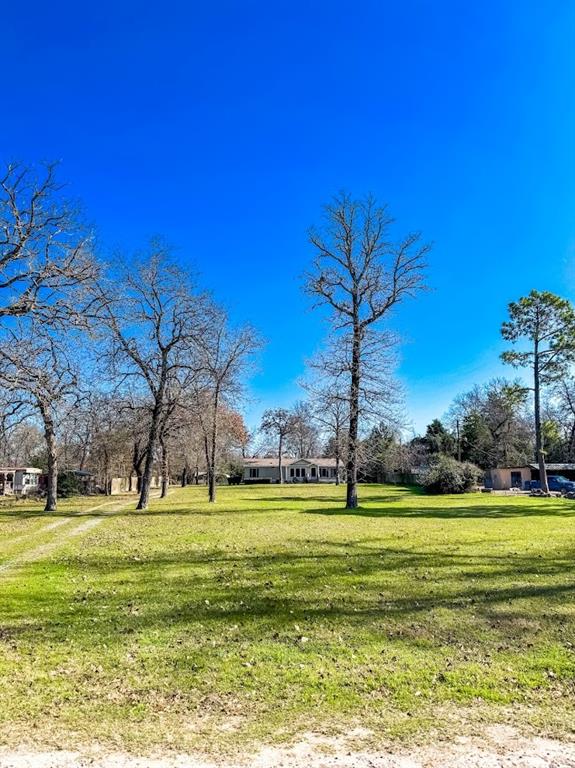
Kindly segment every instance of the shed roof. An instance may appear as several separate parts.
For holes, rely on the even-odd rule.
[[[546,467],[547,471],[555,472],[564,471],[575,471],[575,463],[546,463]],[[494,467],[493,470],[503,469],[512,470],[527,469],[539,470],[539,465],[535,462],[521,465],[511,465],[500,467]]]
[[[562,471],[575,471],[575,463],[546,463],[546,467],[547,471],[555,472]],[[538,464],[532,463],[528,465],[530,468],[538,470],[539,468]]]

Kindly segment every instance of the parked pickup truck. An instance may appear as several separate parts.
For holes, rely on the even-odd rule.
[[[575,492],[575,481],[572,481],[560,475],[549,475],[547,476],[549,490],[562,493]],[[541,484],[540,481],[531,481],[530,486],[531,489],[541,488]]]

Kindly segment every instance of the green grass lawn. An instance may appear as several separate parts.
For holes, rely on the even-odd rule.
[[[234,750],[262,741],[282,740],[309,728],[330,732],[358,726],[372,730],[374,742],[479,731],[486,722],[511,723],[529,731],[564,736],[575,728],[575,607],[574,603],[575,501],[476,495],[429,498],[410,489],[378,486],[361,487],[362,508],[351,514],[341,509],[345,489],[331,486],[250,486],[221,488],[217,505],[207,505],[205,488],[175,489],[167,500],[153,502],[148,512],[135,512],[132,506],[108,516],[105,507],[82,516],[103,521],[69,539],[64,532],[78,521],[49,525],[87,507],[87,502],[67,501],[57,516],[46,516],[34,502],[0,506],[0,565],[30,550],[35,557],[0,572],[0,736],[2,742],[68,746],[93,742],[140,751],[156,748]]]

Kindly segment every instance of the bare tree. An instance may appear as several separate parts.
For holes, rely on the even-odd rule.
[[[214,502],[216,498],[216,482],[218,458],[218,433],[221,416],[226,410],[234,407],[238,402],[243,392],[243,385],[256,351],[262,344],[254,328],[246,327],[236,329],[230,328],[226,313],[220,310],[214,316],[208,332],[199,340],[200,355],[199,360],[201,371],[197,388],[198,417],[205,440],[209,502]]]
[[[165,498],[168,494],[170,482],[170,472],[171,466],[170,455],[174,446],[178,440],[183,438],[186,430],[185,407],[188,397],[187,391],[192,384],[196,374],[195,370],[184,368],[173,376],[167,389],[165,402],[158,431],[158,438],[160,453],[161,488],[160,493],[161,498]]]
[[[309,393],[315,419],[319,423],[326,438],[326,452],[336,459],[338,485],[340,476],[339,467],[346,460],[350,405],[350,391],[349,384],[353,363],[351,336],[347,333],[331,338],[320,352],[306,362],[311,376],[302,382],[302,386]],[[365,334],[361,350],[360,360],[362,373],[358,398],[358,421],[363,428],[379,426],[383,421],[392,430],[399,431],[404,421],[401,410],[402,392],[395,378],[397,337],[390,333],[375,333],[369,329]],[[358,451],[367,444],[358,437]],[[358,473],[360,461],[358,452]]]
[[[397,243],[389,240],[392,221],[385,208],[379,207],[371,195],[363,200],[354,200],[347,194],[341,193],[325,209],[325,226],[323,231],[311,230],[310,241],[316,252],[312,270],[307,276],[306,291],[317,298],[317,304],[325,304],[331,309],[334,337],[349,347],[349,412],[346,508],[358,507],[357,484],[359,421],[362,380],[364,373],[363,359],[366,347],[389,343],[389,338],[376,334],[374,326],[389,314],[393,307],[422,289],[426,255],[430,245],[422,245],[419,233],[409,234]]]
[[[9,164],[0,176],[0,317],[20,317],[34,315],[49,323],[77,321],[82,317],[78,312],[76,289],[93,279],[97,271],[97,266],[92,254],[92,237],[79,222],[78,211],[61,197],[61,184],[56,181],[56,164],[46,164],[40,172],[19,164]],[[83,308],[85,313],[90,309],[91,302],[87,301]]]
[[[317,456],[319,452],[319,430],[313,409],[310,403],[303,401],[297,401],[292,408],[293,422],[293,430],[287,437],[287,445],[288,449],[300,458],[308,458],[312,456]]]
[[[128,468],[131,464],[130,437],[130,423],[127,416],[131,414],[124,409],[124,401],[118,398],[114,392],[101,392],[92,394],[86,402],[86,419],[90,435],[90,441],[88,452],[91,468],[96,472],[100,485],[108,496],[112,491],[112,481],[115,476],[123,476],[129,473]]]
[[[165,408],[159,432],[160,461],[161,483],[160,497],[164,498],[168,495],[170,480],[169,442],[172,435],[170,428],[173,424],[173,417],[175,406]]]
[[[482,385],[475,385],[472,390],[456,397],[446,416],[447,422],[453,434],[457,436],[455,447],[458,459],[471,462],[485,469],[501,466],[518,465],[528,461],[533,452],[532,440],[531,417],[527,410],[528,391],[519,380],[511,381],[501,378],[495,378]]]
[[[55,511],[57,506],[58,450],[58,424],[63,411],[74,406],[80,398],[78,368],[71,350],[69,340],[41,325],[27,323],[24,327],[20,324],[5,332],[0,357],[0,381],[3,387],[14,394],[19,402],[34,409],[41,419],[46,449],[47,463],[47,495],[45,511]]]
[[[277,438],[278,442],[278,463],[279,483],[283,484],[282,463],[284,446],[286,438],[294,431],[295,419],[291,412],[281,407],[276,409],[268,409],[263,414],[260,427],[261,431],[269,437]]]
[[[118,418],[118,424],[123,433],[126,446],[128,485],[128,492],[136,490],[140,494],[143,469],[147,451],[147,439],[149,432],[149,417],[150,413],[149,402],[146,397],[137,387],[125,386],[126,380],[121,380],[116,382],[118,386],[114,392],[114,397]],[[134,488],[134,477],[136,482]]]
[[[308,392],[310,399],[310,407],[314,418],[319,425],[326,438],[326,447],[325,454],[334,456],[336,463],[336,485],[340,485],[340,468],[344,451],[344,443],[347,425],[349,421],[348,410],[349,406],[348,393],[342,389],[338,389],[337,381],[333,380],[326,382],[320,378],[307,382],[302,382],[302,386]]]
[[[193,394],[185,390],[178,401],[177,406],[170,420],[165,442],[166,452],[160,457],[168,460],[169,469],[176,465],[180,467],[181,485],[185,487],[196,478],[200,471],[200,459],[203,449],[202,438],[199,427]]]
[[[182,368],[193,367],[192,351],[207,329],[210,304],[206,297],[195,292],[188,274],[171,262],[166,251],[161,245],[152,244],[151,252],[144,261],[123,265],[113,284],[99,285],[98,298],[101,304],[100,321],[108,330],[111,343],[109,358],[111,371],[119,382],[134,382],[148,402],[148,430],[138,509],[144,509],[148,507],[154,459],[169,388]]]
[[[1,450],[0,463],[5,466],[32,466],[32,460],[37,461],[40,456],[44,454],[44,447],[43,435],[30,411],[21,400],[17,399],[15,403],[11,403],[8,398],[3,397],[0,406],[2,417],[0,429],[0,442]]]
[[[61,456],[64,467],[69,467],[74,464],[81,470],[85,470],[91,450],[93,441],[93,413],[95,405],[93,393],[89,392],[83,402],[76,407],[70,410],[60,422],[59,426],[61,434]]]
[[[147,420],[149,412],[147,403],[140,401],[131,391],[100,391],[93,389],[94,381],[98,374],[96,371],[89,371],[90,390],[79,406],[72,410],[67,420],[69,458],[73,459],[81,471],[88,467],[96,473],[99,483],[106,493],[110,492],[113,477],[127,475],[129,480],[129,492],[133,490],[134,475],[141,478],[148,426]]]
[[[93,309],[93,298],[84,290],[97,274],[98,266],[93,256],[92,236],[80,222],[77,210],[61,197],[61,186],[55,179],[55,164],[46,164],[40,172],[20,164],[9,164],[0,176],[0,313],[7,334],[0,357],[5,384],[14,391],[20,391],[23,398],[41,413],[48,458],[48,495],[46,508],[49,512],[57,507],[57,408],[76,386],[76,376],[63,340],[55,335],[55,329],[66,331],[86,323],[86,319]],[[26,327],[14,324],[14,318],[29,322]]]

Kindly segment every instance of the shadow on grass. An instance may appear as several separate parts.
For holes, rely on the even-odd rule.
[[[541,504],[532,504],[533,499],[525,499],[525,503],[503,504],[499,506],[471,504],[458,506],[454,505],[423,507],[407,507],[394,505],[386,506],[362,506],[352,510],[341,507],[318,508],[299,510],[300,513],[317,515],[380,518],[423,518],[450,519],[497,518],[550,516],[569,517],[575,516],[575,502],[564,500],[546,500]],[[398,500],[391,497],[373,497],[370,501],[381,504]]]
[[[93,506],[102,508],[96,508],[88,507],[84,509],[80,508],[74,509],[65,509],[59,508],[55,511],[45,512],[43,504],[36,507],[20,507],[15,506],[8,509],[0,509],[0,520],[5,519],[32,519],[36,518],[49,520],[53,518],[70,518],[95,517],[103,517],[120,516],[126,514],[131,514],[136,512],[135,507],[137,499],[125,501],[126,504],[133,505],[132,509],[127,508],[116,511],[108,508],[115,504],[123,504],[122,499],[98,503]]]
[[[312,515],[340,517],[388,518],[453,519],[497,519],[527,517],[551,517],[568,518],[575,517],[575,504],[569,501],[551,502],[535,505],[527,504],[506,504],[501,506],[481,505],[434,507],[407,507],[397,504],[397,497],[380,497],[373,500],[377,504],[389,504],[389,506],[363,506],[353,510],[346,509],[342,506],[332,506],[290,509],[283,506],[260,508],[236,509],[211,507],[207,504],[199,508],[191,507],[185,504],[164,508],[155,508],[140,510],[130,508],[115,512],[103,510],[85,511],[59,511],[47,513],[42,510],[12,510],[1,513],[0,518],[38,519],[69,518],[126,517],[155,518],[180,517],[202,517],[267,515],[276,513]],[[279,499],[269,499],[270,503]]]
[[[155,517],[265,515],[276,513],[293,513],[325,516],[379,518],[466,519],[492,519],[522,517],[542,517],[555,516],[566,518],[575,517],[575,502],[564,499],[541,499],[525,497],[466,495],[445,497],[426,495],[420,486],[383,486],[367,485],[360,487],[360,497],[364,502],[358,509],[350,510],[344,507],[343,487],[330,486],[329,493],[297,494],[292,488],[277,485],[273,491],[266,488],[265,495],[258,495],[242,486],[227,489],[216,504],[209,504],[206,498],[198,498],[197,494],[164,500],[154,499],[148,510],[136,510],[136,498],[125,500],[127,507],[116,512],[109,507],[115,503],[122,503],[121,499],[100,498],[101,509],[61,509],[51,513],[44,512],[41,505],[14,506],[0,511],[0,519],[17,518],[99,517],[116,516]],[[300,486],[307,491],[310,487]]]
[[[58,565],[70,576],[75,570],[82,575],[74,598],[61,602],[48,590],[31,593],[23,588],[17,599],[20,611],[45,631],[46,637],[69,633],[70,628],[89,637],[97,632],[127,634],[154,628],[218,625],[224,631],[238,622],[256,622],[251,629],[257,634],[260,621],[285,630],[296,621],[330,620],[357,630],[380,632],[398,628],[409,637],[415,619],[430,624],[428,642],[442,644],[445,629],[467,641],[468,623],[435,618],[447,611],[477,623],[478,638],[486,625],[512,637],[524,634],[524,624],[544,622],[550,632],[564,633],[566,619],[562,611],[575,595],[572,567],[574,552],[570,549],[553,555],[482,554],[372,547],[360,542],[350,546],[314,541],[315,550],[304,554],[294,551],[272,554],[231,553],[219,550],[201,551],[189,549],[146,557],[97,557],[87,552],[61,560]],[[38,562],[29,566],[38,577],[53,575],[54,563]],[[99,630],[93,617],[109,623]],[[504,608],[504,621],[498,614]]]
[[[24,595],[20,609],[26,613],[26,627],[19,627],[14,615],[5,616],[0,627],[0,640],[49,643],[68,643],[70,634],[84,647],[122,645],[128,637],[145,633],[173,633],[180,639],[170,654],[181,655],[189,666],[187,647],[192,637],[195,653],[205,645],[210,652],[213,637],[220,636],[232,644],[241,642],[297,644],[300,623],[311,633],[316,626],[326,643],[335,643],[339,632],[357,638],[370,636],[380,644],[390,640],[430,649],[452,645],[459,648],[477,648],[483,653],[492,642],[497,650],[529,648],[538,643],[562,642],[571,624],[562,613],[563,606],[570,603],[575,595],[575,583],[571,580],[561,583],[511,583],[507,574],[505,584],[471,585],[468,580],[429,592],[416,591],[410,594],[374,588],[351,596],[338,585],[328,594],[321,594],[308,585],[308,591],[281,588],[272,580],[258,584],[213,583],[208,588],[201,580],[181,578],[153,587],[139,566],[137,581],[132,582],[124,600],[116,590],[103,585],[95,592],[78,593],[71,601],[52,600],[50,594]]]
[[[285,495],[278,489],[282,488],[286,489],[286,486],[276,486],[278,493],[274,495],[243,497],[243,501],[258,502],[292,502],[298,504],[304,504],[309,502],[331,503],[341,505],[345,502],[345,485],[339,485],[339,493],[321,494],[312,495],[308,494],[302,495]],[[391,503],[397,503],[410,496],[425,496],[424,490],[419,486],[383,486],[367,485],[359,488],[359,496],[367,494],[368,502]],[[383,488],[388,492],[384,494],[375,495],[368,493],[370,488]],[[332,485],[329,490],[335,490],[338,486]],[[301,488],[309,488],[310,486],[302,485]]]

